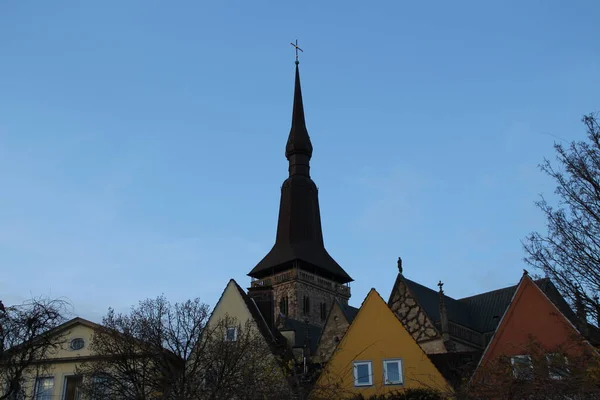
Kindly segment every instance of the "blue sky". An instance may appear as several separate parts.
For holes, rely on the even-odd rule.
[[[248,287],[247,273],[266,253],[274,242],[280,187],[288,172],[284,149],[290,123],[294,73],[292,40],[298,38],[302,47],[301,70],[307,125],[315,148],[312,164],[313,177],[319,187],[324,234],[329,253],[354,277],[352,303],[358,306],[372,286],[387,297],[396,274],[396,258],[402,255],[406,276],[432,287],[441,279],[448,295],[459,297],[516,283],[523,269],[521,240],[532,230],[544,230],[544,219],[533,203],[541,193],[551,196],[554,185],[536,166],[546,157],[553,157],[553,141],[584,139],[581,114],[600,110],[600,48],[599,3],[595,1],[417,2],[358,2],[106,1],[53,1],[43,2],[3,1],[0,5],[0,296],[7,304],[40,294],[69,298],[80,315],[97,321],[110,305],[121,310],[143,298],[164,294],[174,301],[198,296],[213,305],[230,277]]]

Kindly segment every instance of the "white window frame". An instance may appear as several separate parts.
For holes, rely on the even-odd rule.
[[[353,362],[353,370],[354,382],[354,386],[359,387],[363,387],[372,386],[373,384],[373,375],[372,362],[367,360],[363,361],[357,361]],[[368,374],[369,382],[367,383],[359,383],[358,380],[358,366],[360,366],[361,365],[367,365],[368,367]]]
[[[404,385],[403,366],[403,360],[399,358],[395,358],[397,359],[387,359],[383,360],[383,375],[384,385]],[[398,365],[399,375],[400,382],[391,382],[388,380],[387,373],[387,368],[388,364],[394,363]]]
[[[518,379],[530,380],[533,379],[533,363],[532,359],[530,355],[515,355],[510,357],[514,377]],[[516,367],[514,366],[516,365],[515,360],[517,359],[524,359],[528,360],[529,367],[531,371],[530,372],[530,376],[526,377],[519,376],[519,374]]]
[[[550,379],[556,380],[560,380],[564,378],[565,376],[553,372],[551,368],[552,358],[555,357],[560,357],[561,355],[557,353],[550,353],[545,355],[546,362],[547,364],[548,372]],[[569,374],[569,367],[568,358],[565,356],[561,356],[564,358],[564,362],[565,374]]]
[[[37,376],[34,382],[34,394],[33,399],[38,400],[38,399],[42,399],[45,397],[41,397],[39,391],[39,383],[41,380],[45,380],[47,379],[52,381],[52,387],[50,390],[49,398],[52,399],[54,398],[54,394],[55,382],[54,376]],[[46,396],[45,393],[44,396]]]
[[[225,330],[224,341],[229,342],[233,342],[237,341],[237,337],[238,331],[237,327],[227,327]],[[229,334],[230,330],[233,330],[233,338],[231,341],[229,338]]]

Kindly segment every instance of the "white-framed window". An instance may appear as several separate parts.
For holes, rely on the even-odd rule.
[[[373,384],[373,380],[372,365],[371,361],[357,361],[353,363],[354,383],[355,386],[370,386]]]
[[[528,355],[516,355],[511,357],[511,364],[513,369],[513,373],[516,379],[520,379],[529,380],[533,378],[533,365],[531,357]]]
[[[548,369],[549,376],[551,379],[558,380],[566,378],[569,374],[568,358],[563,355],[555,353],[547,354],[545,355]]]
[[[54,381],[54,377],[38,377],[35,382],[34,399],[37,400],[53,400]]]
[[[237,340],[237,328],[235,327],[229,327],[227,328],[226,329],[225,336],[224,340],[227,342],[233,342]]]
[[[384,385],[403,385],[403,376],[402,359],[389,359],[383,361]]]

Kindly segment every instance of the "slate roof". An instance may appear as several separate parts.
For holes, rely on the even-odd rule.
[[[356,316],[359,310],[358,308],[348,305],[342,304],[336,297],[336,300],[340,306],[341,309],[347,321],[351,324]]]
[[[306,341],[311,354],[315,354],[320,337],[322,328],[315,325],[305,323],[305,322],[289,318],[285,318],[283,321],[283,327],[279,330],[284,331],[295,331],[295,343],[293,343],[293,347],[298,348],[304,347]],[[308,339],[306,335],[308,327]]]
[[[250,313],[257,325],[260,332],[268,344],[273,354],[283,355],[285,359],[285,339],[279,331],[270,329],[253,299],[248,296],[242,288],[238,285],[236,281],[232,279],[232,281],[239,292],[247,307]]]
[[[493,332],[509,305],[518,285],[512,286],[503,288],[460,299],[455,299],[444,295],[444,299],[449,321],[456,323],[481,333]],[[439,308],[439,292],[426,287],[411,280],[404,278],[409,290],[434,323],[440,321]],[[577,317],[569,305],[560,294],[552,282],[547,277],[533,281],[543,292],[572,323],[577,327]],[[590,326],[595,331],[595,327]]]
[[[431,289],[411,280],[404,278],[410,292],[414,296],[430,318],[434,322],[440,321],[439,306],[439,292]],[[466,326],[471,326],[471,319],[468,306],[448,296],[444,295],[444,299],[450,322],[451,321]]]

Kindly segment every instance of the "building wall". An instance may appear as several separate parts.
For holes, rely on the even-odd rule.
[[[437,353],[446,352],[441,336],[422,308],[410,293],[403,279],[399,275],[394,288],[394,292],[390,301],[390,308],[417,342],[429,342],[426,346],[428,353]]]
[[[508,356],[526,354],[532,338],[539,344],[550,351],[569,343],[573,343],[576,338],[582,338],[577,331],[529,277],[524,276],[516,292],[512,302],[502,319],[498,328],[484,355],[482,363],[493,360],[502,355]],[[581,345],[572,345],[565,349],[566,354],[580,355],[585,346],[582,341]]]
[[[326,320],[321,318],[320,308],[320,304],[324,303],[327,311],[329,310],[336,296],[331,292],[302,281],[294,280],[295,281],[279,284],[273,286],[274,309],[276,321],[281,311],[280,306],[280,301],[282,297],[287,296],[288,300],[288,317],[298,320],[303,321],[308,317],[310,325],[323,326]],[[308,315],[303,314],[303,297],[308,295],[309,299],[310,311]]]
[[[349,327],[349,323],[344,314],[341,308],[337,302],[333,302],[332,308],[322,332],[314,361],[321,363],[328,361]]]
[[[65,384],[67,376],[74,376],[76,373],[76,367],[88,357],[91,355],[89,346],[91,342],[93,334],[93,328],[87,325],[79,324],[69,328],[63,333],[65,336],[65,342],[60,349],[52,353],[47,357],[54,360],[38,377],[53,377],[54,383],[52,392],[53,398],[61,400],[65,398]],[[38,372],[31,370],[27,375],[25,384],[26,398],[33,398],[36,378]],[[77,338],[84,338],[84,347],[79,350],[72,350],[69,346],[71,340]],[[76,357],[78,359],[72,360]]]
[[[210,328],[214,328],[223,318],[227,317],[235,319],[237,324],[244,326],[251,318],[249,311],[236,286],[235,282],[231,280],[226,287],[221,297],[215,307],[212,313],[208,324]]]
[[[388,307],[376,291],[373,288],[363,303],[359,312],[327,364],[317,383],[315,390],[318,395],[325,395],[327,391],[334,388],[337,393],[337,398],[349,397],[361,394],[366,397],[375,394],[383,394],[407,388],[435,388],[445,391],[449,390],[449,386],[443,377],[416,342]],[[387,359],[402,359],[404,385],[384,385],[383,378],[383,362]],[[373,373],[373,385],[366,387],[358,387],[354,385],[353,365],[354,361],[371,361]]]

